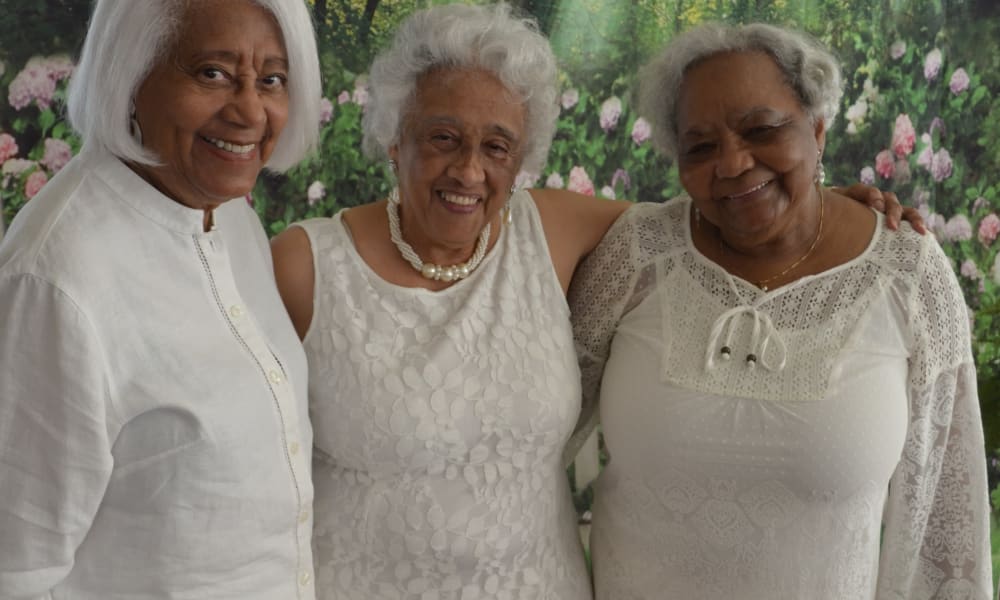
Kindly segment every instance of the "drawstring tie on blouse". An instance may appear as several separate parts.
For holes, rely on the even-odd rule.
[[[705,357],[705,371],[715,369],[717,356],[724,360],[729,360],[733,353],[733,337],[736,324],[740,316],[745,315],[753,319],[753,325],[750,342],[750,349],[745,358],[747,368],[755,368],[758,363],[769,371],[782,371],[786,364],[787,350],[784,342],[769,316],[765,313],[752,306],[739,306],[728,310],[717,318],[712,328]],[[774,347],[780,358],[776,364],[769,359],[768,349]]]

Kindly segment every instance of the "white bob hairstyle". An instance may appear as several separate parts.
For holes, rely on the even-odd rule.
[[[69,122],[82,138],[85,147],[100,147],[123,160],[148,165],[157,165],[160,158],[136,141],[129,132],[133,100],[139,88],[157,62],[170,55],[183,25],[186,10],[199,0],[98,0],[92,15],[79,63],[70,81],[67,101]],[[318,138],[321,90],[318,54],[310,15],[302,0],[247,0],[264,8],[272,14],[282,33],[289,64],[289,117],[265,168],[274,171],[284,171],[302,160],[316,145]]]
[[[765,24],[754,24],[733,26],[711,23],[696,27],[676,37],[641,70],[639,94],[639,112],[651,123],[653,146],[669,158],[675,158],[678,150],[677,105],[684,76],[687,70],[702,61],[720,53],[761,51],[770,55],[799,99],[804,111],[814,121],[823,120],[825,130],[829,131],[837,113],[842,93],[840,66],[835,57],[816,40],[805,34]]]
[[[409,105],[415,97],[419,76],[438,68],[477,68],[491,72],[524,103],[526,110],[525,137],[522,168],[533,173],[540,172],[546,160],[558,117],[556,60],[547,40],[538,30],[534,21],[512,15],[509,5],[501,3],[487,6],[445,5],[419,11],[411,15],[399,26],[391,46],[378,55],[372,65],[368,80],[370,97],[363,120],[363,149],[371,156],[384,157],[391,146],[397,144]]]

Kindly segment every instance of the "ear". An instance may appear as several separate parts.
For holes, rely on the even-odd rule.
[[[814,133],[818,149],[821,155],[825,148],[825,136],[826,132],[825,121],[823,118],[817,118],[814,125]]]

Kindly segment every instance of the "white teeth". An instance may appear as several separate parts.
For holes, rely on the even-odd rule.
[[[767,185],[772,181],[768,180],[759,184],[744,192],[738,194],[730,195],[729,198],[737,198],[741,197],[746,196],[761,189]]]
[[[217,147],[217,148],[225,150],[232,153],[240,154],[244,154],[248,153],[256,147],[254,143],[243,145],[234,144],[220,139],[205,137],[204,139]]]
[[[475,204],[479,201],[478,197],[457,195],[448,193],[441,193],[440,196],[447,202],[463,206],[470,206]]]

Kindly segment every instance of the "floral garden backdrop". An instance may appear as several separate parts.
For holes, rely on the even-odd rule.
[[[995,0],[740,0],[523,0],[511,2],[537,19],[561,59],[561,115],[548,163],[542,173],[521,173],[521,183],[640,201],[661,201],[681,191],[675,167],[652,153],[649,126],[634,110],[637,67],[674,34],[704,20],[763,21],[792,25],[811,32],[836,51],[845,69],[845,93],[840,113],[829,133],[825,161],[829,179],[838,184],[862,181],[896,192],[904,202],[919,208],[952,261],[967,300],[980,386],[994,507],[1000,507],[1000,230],[1000,3]],[[360,151],[360,121],[367,99],[365,68],[399,21],[427,0],[310,0],[321,47],[325,94],[320,152],[283,176],[263,176],[253,194],[254,206],[271,235],[298,219],[324,215],[386,195],[390,184],[384,166],[365,158]],[[13,217],[79,149],[79,142],[63,119],[65,88],[81,44],[90,8],[90,0],[3,0],[0,15],[0,235]],[[1000,535],[994,523],[995,558]],[[588,492],[577,494],[584,509]]]

